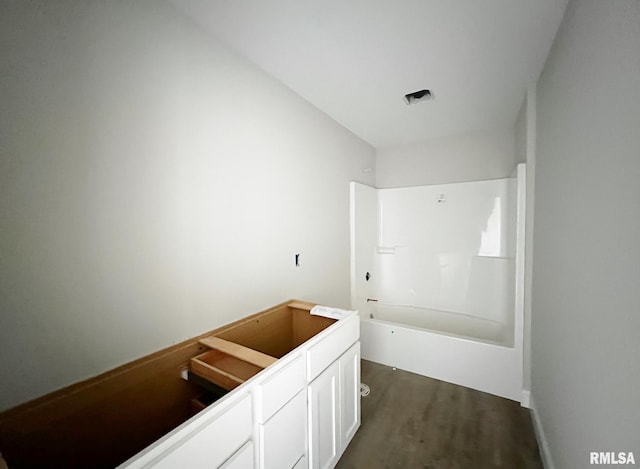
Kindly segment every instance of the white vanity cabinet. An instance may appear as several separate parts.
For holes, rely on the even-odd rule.
[[[130,467],[152,467],[158,469],[171,469],[179,467],[187,467],[195,469],[217,467],[240,467],[231,462],[225,466],[226,461],[238,458],[242,461],[247,459],[247,444],[253,454],[252,446],[250,442],[253,428],[251,395],[245,392],[239,395],[240,399],[233,399],[224,405],[189,425],[177,429],[171,438],[163,439],[148,452],[143,452],[137,460],[132,462]],[[255,466],[244,466],[249,469]]]
[[[252,441],[249,441],[239,450],[235,453],[221,466],[220,465],[220,469],[251,469],[255,468],[254,461],[254,446]]]
[[[340,415],[339,402],[339,365],[337,360],[323,372],[310,384],[308,389],[309,411],[309,427],[310,445],[309,458],[311,462],[310,467],[314,469],[326,469],[334,467],[339,458],[340,435],[339,424]]]
[[[360,368],[360,342],[356,342],[350,349],[339,358],[340,382],[339,388],[340,392],[340,440],[341,454],[351,441],[360,426],[361,420]]]
[[[359,389],[360,381],[360,342],[356,343],[310,383],[308,389],[309,415],[310,459],[312,469],[330,469],[334,467],[359,427],[360,423],[360,393]]]
[[[307,441],[306,437],[307,417],[306,411],[307,405],[305,393],[306,385],[306,367],[304,356],[301,352],[293,360],[280,370],[269,375],[256,386],[256,416],[258,424],[258,434],[259,442],[258,467],[265,469],[293,468],[301,458],[306,456]]]
[[[294,300],[264,313],[242,320],[217,334],[215,340],[203,339],[201,343],[214,344],[218,349],[195,358],[205,367],[207,374],[222,383],[230,382],[234,387],[228,394],[122,465],[123,468],[168,468],[172,467],[242,469],[296,469],[333,468],[360,425],[360,368],[359,317],[355,311],[336,321],[307,315],[313,305]],[[234,369],[247,370],[247,362],[254,368],[264,362],[264,369],[246,378],[232,373]],[[247,361],[236,367],[238,358]]]
[[[286,469],[293,468],[301,458],[306,456],[307,441],[306,437],[307,415],[307,404],[305,392],[301,390],[296,396],[266,422],[260,425],[259,432],[260,461],[259,467],[263,469]]]

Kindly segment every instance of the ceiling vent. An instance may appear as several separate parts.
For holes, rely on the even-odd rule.
[[[427,89],[417,91],[404,95],[404,100],[407,105],[415,104],[419,102],[432,100],[433,96],[431,91]]]

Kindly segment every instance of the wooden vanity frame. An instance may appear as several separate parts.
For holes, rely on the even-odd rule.
[[[191,359],[191,371],[227,390],[233,389],[274,363],[291,351],[336,322],[334,319],[308,314],[314,304],[293,300],[235,322],[217,330],[207,337],[200,339],[199,343],[211,349]]]
[[[280,366],[281,358],[304,343],[316,341],[336,320],[308,314],[314,304],[295,300],[291,300],[121,366],[115,369],[0,413],[0,450],[10,466],[113,467],[128,459],[193,417],[193,403],[201,393],[201,387],[181,378],[181,372],[191,364],[216,362],[214,355],[223,355],[241,359],[242,372],[232,363],[225,371],[230,382],[228,388],[235,388],[272,365]]]

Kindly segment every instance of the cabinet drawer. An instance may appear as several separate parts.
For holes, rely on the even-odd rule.
[[[253,442],[249,441],[220,467],[220,469],[250,469],[254,468],[254,447]]]
[[[307,353],[307,378],[309,382],[315,378],[353,344],[359,339],[359,318],[357,315],[344,320],[340,327],[336,330],[309,349]]]
[[[163,468],[188,467],[192,469],[218,467],[241,447],[251,437],[252,429],[252,414],[251,397],[247,395],[231,407],[227,409],[220,414],[213,416],[205,423],[152,462],[146,467]]]
[[[305,456],[301,457],[293,468],[294,469],[307,469],[308,467],[307,460]]]
[[[261,442],[260,449],[260,467],[264,469],[276,469],[293,468],[300,458],[306,454],[306,444],[307,408],[306,393],[301,391],[281,409],[277,412],[264,424],[259,426],[259,433]]]
[[[258,399],[259,405],[256,413],[258,418],[259,423],[264,423],[290,400],[294,396],[303,389],[306,383],[305,378],[306,377],[305,368],[306,364],[303,356],[301,355],[285,367],[274,374],[258,385]]]

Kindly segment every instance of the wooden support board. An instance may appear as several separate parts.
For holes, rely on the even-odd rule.
[[[288,307],[298,309],[310,311],[316,305],[311,303],[299,301],[294,300],[294,301],[289,302],[287,305]]]
[[[261,368],[265,368],[277,361],[277,358],[271,356],[233,342],[228,341],[214,336],[210,336],[199,340],[200,344],[204,345],[210,348],[218,350],[241,360],[257,366]]]
[[[214,349],[192,358],[190,362],[190,366],[191,372],[229,391],[233,389],[261,371],[263,369],[259,367]]]

